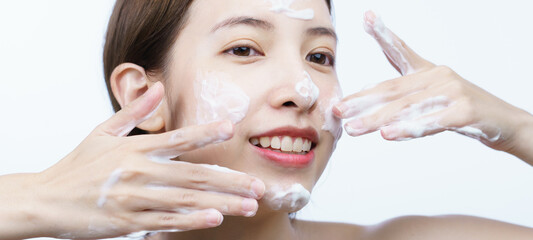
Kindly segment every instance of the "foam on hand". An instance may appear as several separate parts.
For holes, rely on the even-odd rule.
[[[110,175],[106,181],[101,187],[100,193],[99,197],[97,201],[97,206],[101,208],[104,206],[107,200],[107,196],[110,190],[120,179],[120,177],[122,173],[122,169],[118,168],[113,171]]]
[[[413,138],[418,138],[435,132],[447,130],[456,132],[481,141],[494,142],[500,139],[501,132],[498,128],[491,131],[487,131],[487,127],[483,127],[483,124],[473,124],[460,127],[445,127],[440,124],[441,118],[437,116],[430,116],[443,110],[455,103],[445,96],[438,96],[429,98],[419,103],[413,104],[403,110],[396,116],[397,120],[393,125],[397,132],[402,132],[410,137],[401,138],[397,137],[393,138],[396,140],[409,140]]]
[[[464,126],[466,127],[456,128],[449,128],[449,130],[452,130],[456,132],[472,138],[476,139],[480,141],[484,141],[488,142],[493,143],[501,139],[501,131],[498,129],[494,129],[491,133],[487,133],[475,126]]]
[[[364,25],[365,31],[377,40],[380,44],[388,58],[400,69],[400,71],[404,76],[415,72],[413,67],[406,58],[404,54],[406,51],[405,47],[402,44],[385,25],[382,20],[380,16],[373,11],[368,11],[365,15]]]

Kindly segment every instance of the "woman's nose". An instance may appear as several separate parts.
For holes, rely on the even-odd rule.
[[[271,106],[275,108],[291,108],[303,112],[308,111],[315,106],[320,92],[318,87],[314,83],[309,73],[305,70],[301,70],[284,76],[283,84],[272,92],[270,99]]]

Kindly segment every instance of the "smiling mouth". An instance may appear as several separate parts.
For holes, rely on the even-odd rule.
[[[305,168],[311,165],[315,157],[315,147],[317,146],[319,138],[317,131],[312,128],[297,128],[289,126],[275,129],[256,136],[252,136],[249,141],[257,153],[265,159],[270,160],[283,167],[296,168]]]
[[[262,137],[256,137],[250,138],[249,142],[253,145],[260,148],[269,150],[280,153],[291,154],[304,155],[310,152],[314,145],[310,139],[305,138],[301,137],[281,136],[277,136],[269,137],[266,136]]]

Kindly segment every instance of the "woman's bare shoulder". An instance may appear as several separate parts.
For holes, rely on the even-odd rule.
[[[526,227],[478,217],[455,215],[447,215],[445,216],[434,216],[430,217],[422,216],[407,216],[395,218],[376,225],[368,226],[364,226],[344,223],[324,222],[318,222],[299,220],[294,220],[294,225],[304,239],[327,239],[331,240],[340,239],[367,240],[420,240],[424,239],[439,240],[454,240],[458,239],[481,240],[498,240],[502,239],[525,240],[529,240],[533,239],[533,228]]]
[[[366,227],[358,225],[353,224],[333,222],[321,222],[301,220],[296,219],[292,222],[294,227],[299,233],[300,239],[309,239],[307,240],[322,239],[334,240],[339,239],[359,239],[358,237],[363,235]]]
[[[533,228],[526,227],[488,219],[470,216],[456,215],[447,215],[443,216],[433,216],[429,217],[423,216],[408,216],[395,218],[377,225],[366,227],[364,240],[387,240],[391,239],[400,240],[420,240],[424,239],[441,240],[454,240],[458,239],[481,240],[511,239],[516,240],[529,240],[533,239]]]

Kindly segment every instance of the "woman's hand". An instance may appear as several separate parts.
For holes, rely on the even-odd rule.
[[[345,124],[345,129],[350,136],[357,136],[380,130],[383,137],[388,140],[405,140],[427,136],[447,130],[454,131],[479,140],[483,143],[492,148],[509,152],[533,164],[533,153],[530,147],[533,143],[533,139],[528,135],[533,135],[533,118],[530,114],[507,103],[462,78],[448,67],[436,66],[418,55],[384,25],[378,17],[372,12],[366,12],[365,17],[365,30],[376,39],[389,61],[404,77],[383,82],[373,87],[351,95],[342,100],[334,109],[335,115],[341,118],[354,118]]]
[[[135,126],[142,122],[156,109],[164,94],[162,83],[157,83],[142,96],[95,129],[75,150],[55,165],[40,174],[10,177],[21,181],[9,182],[9,178],[3,178],[3,183],[18,186],[12,188],[18,198],[4,201],[11,202],[11,221],[20,220],[20,224],[0,226],[0,238],[22,238],[42,236],[61,238],[105,238],[119,236],[138,231],[169,230],[186,230],[208,228],[220,225],[223,219],[222,214],[240,216],[254,216],[258,206],[256,199],[260,199],[264,193],[265,187],[262,181],[252,176],[215,166],[203,165],[169,160],[185,152],[191,151],[207,145],[227,140],[233,136],[233,125],[229,122],[214,123],[206,125],[188,127],[160,134],[125,137]],[[9,209],[0,208],[0,212],[9,212]],[[1,195],[7,196],[10,192],[2,192]]]

